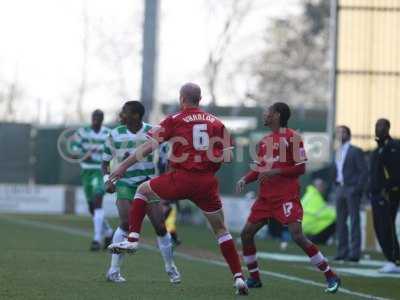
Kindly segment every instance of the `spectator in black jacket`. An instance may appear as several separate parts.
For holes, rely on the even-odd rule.
[[[397,236],[395,222],[400,200],[400,142],[392,139],[389,133],[390,127],[390,121],[386,119],[380,119],[376,122],[375,129],[376,139],[378,146],[371,154],[370,166],[369,193],[372,207],[375,231],[380,245],[385,256],[388,261],[380,270],[380,272],[387,273],[400,273],[400,255],[399,244]]]

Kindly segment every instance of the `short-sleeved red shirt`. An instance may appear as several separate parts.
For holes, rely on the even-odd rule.
[[[246,181],[249,182],[256,180],[258,177],[259,173],[271,169],[287,169],[303,163],[307,160],[303,142],[299,134],[293,130],[288,128],[284,128],[277,132],[273,132],[267,135],[259,142],[258,149],[258,158],[259,166],[254,170],[249,172],[246,176]],[[273,177],[265,179],[260,186],[260,196],[265,199],[276,200],[292,199],[300,197],[300,187],[298,179],[298,176],[282,175],[278,175]]]
[[[171,144],[172,150],[169,158],[170,166],[175,169],[180,169],[197,172],[210,172],[215,173],[220,167],[224,148],[231,146],[231,138],[224,125],[217,117],[198,108],[188,108],[178,113],[168,116],[159,125],[155,127],[147,134],[159,143],[167,141]]]

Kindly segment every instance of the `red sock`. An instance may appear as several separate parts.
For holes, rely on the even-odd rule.
[[[130,209],[129,222],[129,230],[130,234],[128,235],[128,239],[131,243],[132,242],[138,241],[140,234],[143,221],[146,214],[146,212],[147,202],[144,200],[140,198],[136,198],[133,202]]]
[[[326,259],[319,250],[317,246],[313,244],[311,244],[305,251],[310,258],[312,264],[316,266],[318,269],[322,271],[327,279],[331,278],[336,276],[336,275],[331,269]]]
[[[255,280],[260,281],[260,277],[257,259],[256,254],[256,248],[254,244],[249,244],[251,245],[243,245],[243,258],[246,264],[251,278]]]
[[[218,241],[220,248],[221,252],[229,266],[230,269],[233,275],[234,279],[239,278],[243,278],[243,277],[240,260],[234,243],[232,237],[229,233],[226,233],[218,237]]]

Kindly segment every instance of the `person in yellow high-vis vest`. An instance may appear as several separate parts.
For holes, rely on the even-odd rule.
[[[177,229],[176,223],[177,223],[178,208],[178,204],[177,203],[171,204],[167,203],[163,203],[165,207],[166,212],[165,213],[165,225],[168,232],[170,233],[172,240],[174,246],[178,246],[181,244],[181,240],[178,238]]]
[[[335,209],[327,205],[323,195],[326,188],[324,181],[321,179],[315,179],[312,185],[307,186],[306,191],[301,200],[304,212],[303,220],[302,224],[303,230],[307,237],[313,242],[317,244],[326,244],[330,237],[332,237],[335,232],[336,218],[336,214]]]

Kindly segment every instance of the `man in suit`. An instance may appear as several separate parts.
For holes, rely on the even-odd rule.
[[[336,187],[336,207],[337,217],[336,228],[338,244],[335,260],[346,260],[355,262],[359,261],[361,253],[361,236],[360,213],[360,204],[363,191],[368,172],[366,163],[363,151],[359,148],[350,144],[351,136],[351,131],[349,127],[343,125],[336,128],[336,136],[340,143],[340,147],[337,149],[333,166],[334,172],[334,179]],[[347,225],[347,220],[350,216],[350,241],[349,238],[349,229]]]

